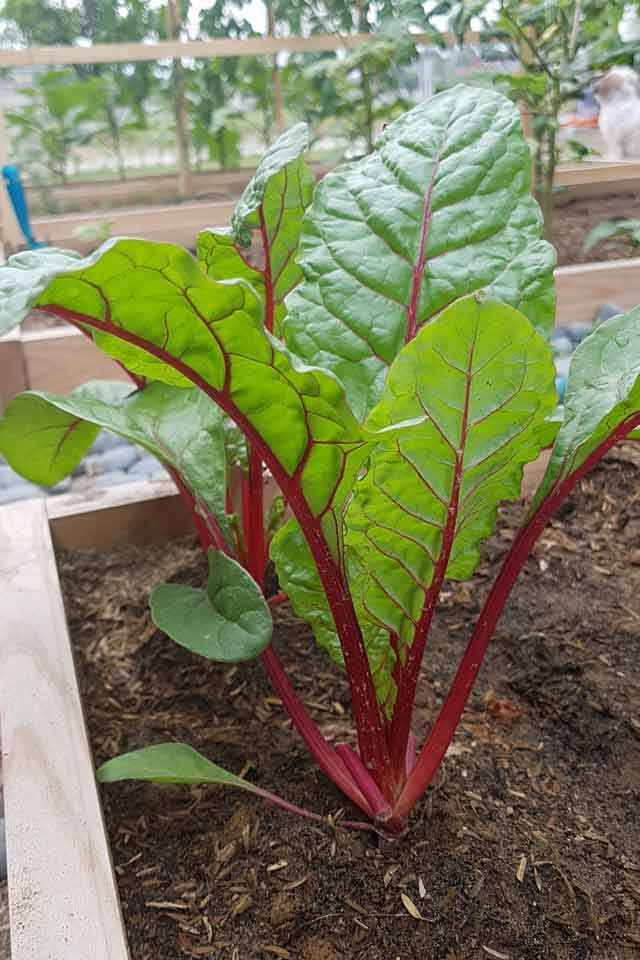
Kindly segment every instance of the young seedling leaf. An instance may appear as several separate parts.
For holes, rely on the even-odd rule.
[[[215,661],[232,663],[249,660],[258,656],[270,642],[273,626],[270,611],[262,593],[247,571],[234,560],[220,551],[210,550],[209,555],[209,576],[206,590],[177,584],[163,584],[153,590],[150,600],[151,613],[154,623],[175,641],[193,652]]]
[[[627,313],[615,316],[599,325],[576,349],[572,359],[564,402],[563,421],[555,440],[547,470],[531,504],[531,513],[592,455],[615,431],[640,410],[640,306]]]
[[[160,784],[213,784],[245,790],[285,810],[322,823],[324,818],[288,802],[282,798],[235,775],[207,759],[190,746],[179,743],[162,743],[123,754],[103,763],[95,773],[99,782],[108,783],[125,780],[149,781]]]
[[[20,323],[37,294],[46,287],[52,277],[66,269],[73,269],[82,256],[74,251],[61,250],[53,247],[35,251],[24,251],[10,257],[0,270],[0,336],[4,335]]]
[[[296,257],[303,214],[311,200],[315,181],[302,158],[309,146],[309,132],[306,124],[300,123],[284,133],[264,156],[238,203],[232,219],[232,229],[222,231],[208,230],[199,235],[197,245],[198,257],[204,270],[217,280],[242,278],[251,284],[265,305],[265,322],[267,329],[279,336],[285,311],[284,299],[300,280],[302,275]],[[258,259],[259,266],[254,265],[246,258],[253,231],[260,231],[262,254]]]
[[[100,782],[107,783],[130,779],[165,784],[219,784],[256,792],[252,784],[208,760],[190,746],[179,743],[162,743],[123,754],[105,762],[97,769],[97,778]]]
[[[286,342],[297,355],[332,370],[345,382],[356,417],[366,414],[379,399],[389,366],[404,343],[452,301],[479,290],[522,311],[542,332],[551,329],[555,302],[553,280],[554,252],[541,237],[541,215],[530,191],[530,158],[515,105],[495,92],[461,85],[434,97],[400,117],[385,129],[373,154],[331,172],[320,182],[303,223],[299,260],[305,279],[289,298],[284,330]]]
[[[545,419],[556,403],[552,357],[547,344],[522,314],[507,306],[473,297],[458,301],[427,325],[401,352],[391,368],[382,398],[366,424],[373,431],[422,416],[422,421],[380,443],[370,456],[368,472],[358,481],[346,515],[346,547],[357,554],[364,573],[354,584],[365,610],[405,644],[411,643],[433,584],[438,592],[443,578],[468,579],[479,561],[479,545],[494,529],[498,503],[519,497],[523,465],[537,457],[548,431]]]
[[[174,388],[162,383],[149,383],[140,391],[123,382],[90,381],[65,396],[31,392],[21,394],[10,403],[0,423],[0,451],[20,474],[39,484],[52,485],[71,473],[91,445],[99,428],[106,428],[146,448],[160,460],[176,470],[193,494],[224,527],[225,517],[225,482],[224,417],[219,407],[199,390]]]

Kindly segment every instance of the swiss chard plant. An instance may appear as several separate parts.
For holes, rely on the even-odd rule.
[[[133,240],[111,241],[86,260],[64,262],[57,253],[12,262],[0,270],[4,323],[15,322],[32,306],[75,325],[130,372],[134,385],[88,384],[65,398],[29,392],[13,400],[0,424],[0,449],[16,468],[38,482],[50,482],[69,471],[103,424],[145,445],[169,465],[198,525],[210,565],[204,590],[173,584],[158,586],[151,596],[152,619],[173,640],[215,661],[234,662],[260,657],[293,723],[320,767],[367,818],[342,825],[370,828],[391,839],[406,831],[410,811],[430,784],[448,749],[509,593],[549,518],[606,451],[640,426],[640,308],[602,323],[575,351],[562,411],[556,410],[553,360],[545,336],[554,322],[553,251],[541,237],[541,215],[530,195],[530,159],[513,105],[493,92],[458,87],[412,110],[387,127],[372,154],[325,177],[303,219],[303,188],[290,189],[280,167],[277,190],[269,194],[272,172],[254,184],[240,203],[231,235],[209,232],[199,239],[199,261],[174,246]],[[271,613],[259,586],[265,563],[239,563],[225,493],[226,455],[244,447],[252,478],[270,472],[291,512],[270,541],[270,556],[296,613],[309,622],[317,642],[345,672],[352,700],[355,744],[328,743],[297,696],[273,646]],[[548,468],[483,604],[447,695],[423,745],[417,746],[411,715],[433,617],[446,580],[469,580],[478,564],[480,545],[495,529],[500,502],[519,499],[524,465],[552,444]],[[110,760],[99,769],[99,779],[226,784],[248,790],[307,817],[322,818],[218,767],[185,744],[157,744]],[[247,232],[255,227],[269,238],[264,265],[258,270],[242,254]],[[249,502],[242,525],[250,544],[261,538],[262,506]]]

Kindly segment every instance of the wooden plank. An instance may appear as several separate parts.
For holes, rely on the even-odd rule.
[[[23,347],[19,332],[15,332],[0,339],[0,414],[14,396],[28,388],[28,382],[24,357]]]
[[[173,173],[131,177],[124,181],[120,180],[83,181],[61,185],[50,185],[48,189],[61,214],[89,212],[90,220],[109,219],[111,209],[153,204],[174,204],[177,198],[176,175]],[[255,168],[240,168],[226,171],[191,171],[193,198],[209,195],[208,205],[234,199],[240,195],[255,172]],[[42,208],[42,201],[38,189],[27,184],[27,195],[29,207],[35,217],[48,215]],[[319,180],[332,168],[328,165],[313,162],[308,165]],[[216,216],[220,218],[222,211],[216,211]]]
[[[32,500],[0,509],[0,581],[2,585],[2,620],[0,624],[0,715],[2,730],[2,759],[7,840],[12,959],[17,960],[82,960],[125,960],[129,956],[83,717],[44,502]]]
[[[598,308],[604,303],[608,302],[625,310],[640,304],[640,259],[630,259],[556,268],[557,305],[556,324],[562,325],[591,322]]]
[[[102,490],[93,489],[84,494],[65,494],[47,499],[47,509],[53,542],[57,549],[91,549],[105,551],[124,544],[146,544],[167,542],[194,531],[193,521],[171,480],[157,482],[142,481]]]
[[[622,180],[640,180],[640,163],[633,161],[618,161],[614,162],[598,161],[584,161],[578,164],[559,166],[556,170],[554,182],[556,187],[585,185],[599,183],[603,183],[612,187],[616,186]]]
[[[129,382],[129,378],[123,369],[111,358],[106,355],[88,338],[73,327],[63,326],[46,330],[23,333],[21,341],[28,388],[58,393],[66,393],[90,379],[109,379]]]
[[[39,239],[53,245],[82,250],[87,250],[87,244],[79,241],[75,233],[78,227],[105,221],[111,225],[111,235],[137,237],[158,242],[171,242],[190,248],[194,247],[197,233],[209,227],[218,227],[228,225],[235,206],[234,202],[194,203],[152,207],[144,207],[36,218],[33,222],[34,231]]]
[[[0,339],[0,404],[5,404],[22,389],[35,389],[61,393],[66,393],[90,379],[118,379],[126,382],[128,377],[119,365],[100,351],[91,341],[74,328],[62,326],[45,330],[24,333],[21,338],[16,334]],[[640,303],[640,259],[633,259],[556,268],[556,283],[558,295],[557,325],[566,325],[590,322],[601,303],[609,302],[627,310]]]
[[[155,43],[136,43],[96,44],[84,47],[76,46],[58,46],[36,47],[0,51],[0,69],[28,65],[61,65],[153,61],[162,59],[227,57],[275,54],[279,52],[320,52],[354,48],[370,40],[372,34],[355,34],[342,36],[335,34],[318,34],[306,37],[276,37],[260,36],[241,39],[223,38],[194,41],[167,41]],[[432,45],[432,38],[426,33],[414,33],[413,38],[419,45]],[[446,46],[455,46],[456,40],[453,34],[444,33],[443,38]],[[469,32],[464,39],[468,42],[476,42],[479,38],[479,33]]]

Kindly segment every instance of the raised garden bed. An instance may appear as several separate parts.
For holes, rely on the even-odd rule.
[[[75,329],[67,326],[11,334],[0,339],[0,409],[14,396],[25,388],[65,393],[89,379],[105,378],[126,380],[127,376],[119,365],[103,354],[94,344]],[[556,287],[558,300],[557,321],[559,326],[590,323],[600,304],[610,302],[623,309],[630,309],[640,301],[640,258],[557,268],[556,273]]]
[[[323,830],[216,788],[163,788],[125,784],[104,788],[104,810],[133,960],[175,960],[179,957],[254,958],[277,957],[306,960],[506,957],[521,960],[632,957],[640,944],[640,845],[634,825],[639,771],[637,696],[640,676],[634,650],[640,618],[638,550],[640,457],[634,446],[614,450],[600,469],[580,487],[535,550],[502,621],[481,678],[437,784],[420,806],[407,840],[380,849],[370,838]],[[54,958],[127,958],[74,679],[45,508],[39,503],[1,511],[5,600],[2,676],[2,700],[14,960],[45,955],[45,946],[55,944]],[[58,561],[95,760],[159,739],[186,739],[233,770],[277,788],[327,814],[345,802],[313,767],[257,666],[231,667],[205,662],[165,640],[148,619],[147,591],[159,577],[199,584],[205,576],[200,552],[189,540],[143,550],[125,546],[131,534],[124,528],[115,553],[59,553]],[[425,669],[418,709],[418,727],[427,727],[489,578],[506,547],[520,508],[507,507],[503,539],[491,538],[474,582],[447,590]],[[277,644],[306,702],[329,739],[343,738],[347,727],[345,681],[315,649],[308,632],[284,606],[277,613]],[[412,918],[402,894],[416,906],[425,920]],[[25,601],[32,613],[31,626],[24,626]],[[83,525],[93,530],[94,515],[86,513]]]

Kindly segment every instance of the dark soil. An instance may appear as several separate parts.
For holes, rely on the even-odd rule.
[[[559,266],[627,258],[640,255],[640,251],[629,243],[617,240],[602,241],[586,253],[582,249],[590,230],[605,220],[640,219],[640,194],[626,194],[578,199],[567,201],[560,194],[554,211],[553,242],[557,252]]]
[[[540,541],[508,606],[457,735],[433,788],[415,812],[407,838],[380,848],[372,836],[317,826],[238,794],[220,789],[114,784],[102,791],[133,960],[174,960],[203,957],[232,960],[625,960],[640,956],[640,841],[637,816],[640,797],[640,449],[620,448],[585,482]],[[59,562],[96,762],[146,744],[179,738],[231,770],[324,814],[354,813],[312,763],[269,688],[259,664],[228,667],[198,659],[165,638],[150,623],[145,601],[152,585],[162,579],[200,582],[205,572],[199,551],[190,541],[161,548],[122,550],[107,556],[62,554]],[[423,735],[436,710],[472,621],[522,512],[518,504],[502,511],[501,536],[490,539],[473,583],[448,585],[433,633],[418,699],[416,733]],[[285,606],[276,607],[277,645],[313,716],[331,741],[351,738],[345,682],[313,645],[308,631]]]

